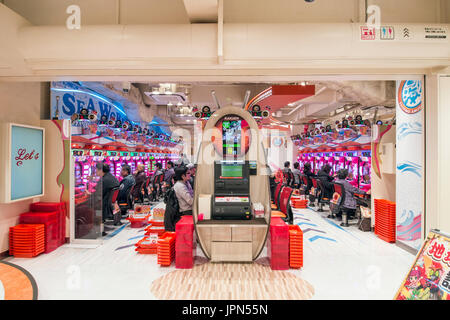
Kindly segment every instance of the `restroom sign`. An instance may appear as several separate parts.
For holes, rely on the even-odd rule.
[[[382,26],[380,30],[380,40],[394,40],[395,38],[395,36],[394,27],[390,26]]]
[[[361,40],[375,40],[376,38],[376,29],[373,27],[361,26],[360,29],[361,36]]]

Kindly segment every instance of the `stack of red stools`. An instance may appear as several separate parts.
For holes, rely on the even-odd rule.
[[[154,240],[147,236],[142,239],[135,244],[136,247],[138,247],[134,250],[141,254],[157,254],[158,241],[154,242]]]
[[[268,256],[270,261],[270,265],[273,270],[289,270],[289,227],[280,217],[276,217],[271,219],[269,231],[269,235],[267,243]]]
[[[183,269],[189,269],[193,267],[194,263],[194,251],[195,247],[194,236],[194,230],[193,217],[190,215],[185,215],[177,222],[176,227],[175,258],[175,262],[176,268]]]
[[[30,204],[30,212],[59,212],[59,217],[60,225],[59,223],[60,241],[60,245],[65,244],[66,232],[66,202],[60,202],[58,203],[54,202],[39,202]]]
[[[292,202],[292,207],[296,209],[305,208],[307,208],[308,201],[305,198],[304,200],[298,199],[293,199]]]
[[[157,254],[157,260],[159,265],[164,266],[170,266],[172,262],[175,258],[175,245],[176,233],[174,232],[166,232],[158,239]]]
[[[303,267],[303,233],[298,225],[290,225],[289,228],[289,265],[291,268],[298,269]]]
[[[20,224],[10,228],[9,239],[9,248],[10,255],[20,258],[31,258],[37,256],[45,251],[45,226],[42,224]]]
[[[148,235],[152,233],[157,233],[159,237],[160,236],[165,232],[164,223],[164,221],[154,220],[150,220],[150,225],[144,230],[146,231],[145,234]]]
[[[396,241],[396,203],[383,199],[374,199],[375,207],[375,234],[381,239],[387,242],[392,243]]]
[[[45,228],[45,253],[49,253],[53,251],[59,247],[62,243],[61,238],[61,233],[60,226],[61,222],[60,217],[60,211],[55,211],[53,212],[30,212],[21,214],[19,220],[19,224],[43,224]]]

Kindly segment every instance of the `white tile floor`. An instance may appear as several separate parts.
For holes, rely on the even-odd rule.
[[[302,270],[289,270],[314,286],[315,292],[313,299],[392,299],[414,259],[413,255],[394,245],[378,239],[373,233],[360,231],[354,226],[343,229],[339,227],[337,221],[326,219],[327,213],[320,213],[307,209],[300,209],[295,215],[295,223],[301,224],[302,230],[315,229],[304,233],[304,266]],[[88,249],[72,248],[66,245],[49,254],[44,254],[32,259],[9,258],[8,261],[24,267],[35,277],[39,290],[39,299],[155,299],[150,290],[152,281],[175,269],[174,265],[168,268],[158,267],[155,255],[145,255],[137,254],[132,246],[117,250],[120,247],[134,244],[139,240],[131,238],[143,235],[142,229],[133,229],[127,227],[96,249]],[[332,240],[315,237],[321,236]],[[201,255],[201,251],[198,247],[198,254]]]

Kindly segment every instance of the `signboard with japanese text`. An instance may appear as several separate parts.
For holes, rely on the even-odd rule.
[[[412,267],[403,282],[395,296],[394,299],[399,300],[450,300],[450,236],[442,233],[436,230],[432,230],[423,244],[414,262]]]

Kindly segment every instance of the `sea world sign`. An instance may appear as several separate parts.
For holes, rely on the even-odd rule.
[[[52,118],[56,117],[56,110],[58,110],[58,119],[70,119],[74,113],[80,114],[82,109],[87,109],[90,111],[96,111],[99,119],[104,115],[109,119],[112,117],[123,122],[128,120],[124,111],[118,106],[104,97],[90,92],[85,92],[81,90],[77,90],[53,88],[51,89],[52,111]]]

